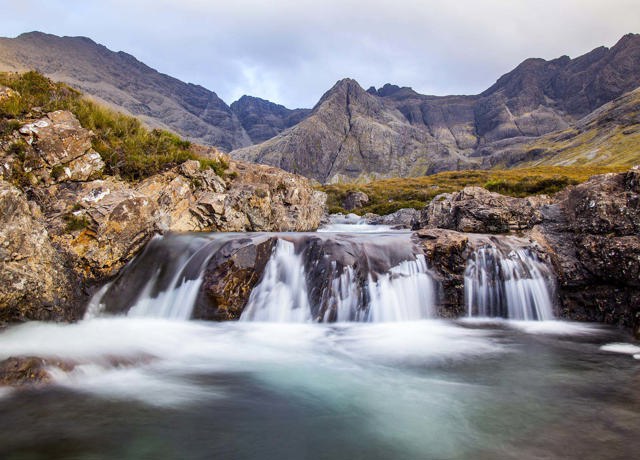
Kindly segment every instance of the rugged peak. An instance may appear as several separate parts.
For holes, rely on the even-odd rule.
[[[348,101],[352,101],[370,98],[372,96],[362,88],[356,80],[348,78],[340,80],[322,96],[320,100],[313,109],[314,111],[321,107],[330,101],[336,101],[341,105],[345,105],[349,103]]]

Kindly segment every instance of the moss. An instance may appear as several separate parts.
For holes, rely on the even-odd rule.
[[[71,213],[65,216],[66,226],[66,231],[71,232],[82,230],[88,227],[90,222],[86,216],[82,215],[75,215]]]
[[[59,164],[53,167],[51,172],[51,176],[52,176],[54,180],[58,180],[64,176],[66,175],[64,166],[63,166]]]

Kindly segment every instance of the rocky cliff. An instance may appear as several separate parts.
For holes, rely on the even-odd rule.
[[[371,88],[366,93],[352,80],[342,80],[325,94],[307,119],[288,131],[259,145],[238,150],[231,154],[243,159],[275,165],[291,171],[296,171],[325,183],[368,179],[372,177],[416,176],[443,170],[485,168],[500,163],[512,164],[533,159],[524,154],[536,155],[536,148],[530,144],[548,133],[581,129],[581,119],[608,102],[640,86],[640,35],[629,34],[610,49],[601,47],[575,59],[566,56],[550,61],[529,58],[511,72],[503,76],[490,88],[478,95],[441,97],[421,95],[411,89],[388,84],[379,89]],[[553,144],[546,149],[553,154]]]
[[[259,98],[244,95],[237,101],[233,102],[230,107],[233,113],[237,116],[253,143],[259,143],[269,139],[303,120],[310,113],[310,109],[289,109],[281,105]]]

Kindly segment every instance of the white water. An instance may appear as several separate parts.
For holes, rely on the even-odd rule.
[[[428,272],[427,264],[424,255],[418,255],[414,261],[406,261],[391,269],[389,273],[381,275],[376,282],[370,274],[368,284],[368,290],[370,298],[369,315],[369,322],[412,321],[432,317],[434,312],[435,296],[435,284]]]
[[[320,320],[329,321],[332,311],[336,311],[336,321],[359,321],[374,322],[413,321],[432,317],[435,303],[435,283],[429,273],[424,255],[418,254],[415,259],[402,262],[385,273],[369,273],[364,286],[359,282],[354,267],[348,265],[338,274],[333,273],[328,289],[323,295],[329,306]],[[295,244],[279,239],[265,270],[262,280],[253,290],[241,317],[241,321],[256,321],[298,323],[312,321],[311,308],[308,293],[311,287],[304,266],[304,261],[301,255],[295,253]],[[335,262],[331,265],[335,273]]]
[[[296,323],[311,321],[311,310],[307,293],[307,285],[303,262],[300,256],[295,253],[295,247],[293,243],[282,239],[278,239],[272,255],[266,266],[261,282],[252,291],[250,297],[241,317],[241,321],[256,321]]]
[[[510,247],[503,249],[493,246],[484,246],[477,249],[468,261],[465,276],[465,300],[469,316],[492,317],[504,317],[516,320],[553,320],[553,300],[552,291],[553,277],[546,265],[540,261],[524,247]]]

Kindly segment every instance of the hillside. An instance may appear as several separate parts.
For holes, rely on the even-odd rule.
[[[616,98],[640,86],[640,35],[628,34],[610,49],[601,47],[575,59],[564,56],[554,60],[528,59],[480,95],[439,97],[421,95],[409,88],[387,85],[379,89],[371,88],[366,92],[353,80],[342,80],[326,93],[303,122],[264,143],[235,151],[231,154],[242,159],[274,165],[306,175],[324,183],[367,180],[373,178],[423,175],[445,170],[487,168],[499,162],[513,164],[508,155],[516,155],[536,139],[549,133],[566,130],[593,111]]]
[[[0,38],[0,71],[15,71],[36,70],[56,81],[62,81],[101,101],[138,117],[148,126],[172,130],[195,142],[217,146],[225,150],[251,145],[251,141],[237,118],[231,110],[215,93],[200,86],[189,84],[158,72],[142,63],[130,55],[123,52],[114,52],[84,37],[58,37],[53,35],[34,32],[21,35],[14,39]]]

